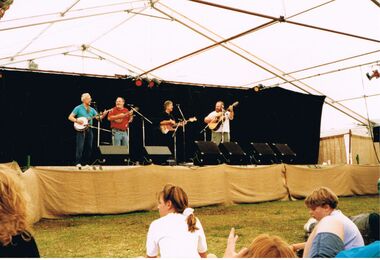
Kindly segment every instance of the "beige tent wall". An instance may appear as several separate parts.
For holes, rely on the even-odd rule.
[[[140,166],[126,167],[104,166],[102,170],[79,170],[75,167],[33,167],[22,173],[16,164],[0,164],[0,172],[12,175],[20,182],[26,194],[32,222],[36,222],[43,218],[58,218],[65,215],[88,214],[113,214],[155,209],[157,204],[157,194],[165,184],[170,183],[182,186],[189,196],[189,203],[193,207],[222,204],[227,205],[235,203],[250,203],[280,200],[287,200],[291,197],[296,198],[302,198],[308,195],[314,189],[320,186],[330,187],[339,196],[377,194],[377,181],[380,176],[380,165],[353,165],[317,166],[310,167],[289,165],[251,166],[232,166],[224,165],[200,167],[165,166]]]
[[[165,184],[170,183],[182,186],[189,196],[189,202],[192,207],[220,204],[243,203],[249,203],[287,199],[288,193],[284,181],[282,165],[255,167],[235,167],[224,165],[192,168],[177,166],[153,166],[123,167],[103,167],[103,170],[78,170],[73,167],[39,167],[31,168],[23,174],[23,180],[26,184],[34,203],[33,207],[36,211],[34,219],[45,218],[55,218],[63,215],[86,214],[112,214],[143,210],[152,210],[156,208],[157,202],[157,195]]]
[[[359,164],[380,164],[377,160],[372,140],[370,137],[351,134],[353,135],[347,134],[336,135],[327,137],[320,138],[320,147],[319,154],[318,163],[321,164],[330,160],[331,164],[343,164],[348,163],[346,154],[349,154],[349,148],[345,144],[345,135],[349,138],[349,142],[351,146],[352,164],[358,164],[356,159],[358,154]],[[380,147],[379,142],[375,143],[375,148],[377,152],[377,156],[380,156]]]
[[[331,164],[343,164],[347,163],[346,150],[346,148],[344,140],[344,135],[337,135],[335,136],[325,137],[320,139],[320,144],[318,162],[319,164],[323,164],[323,162],[327,162],[330,160]]]
[[[325,167],[318,166],[311,168],[304,166],[286,165],[286,177],[290,195],[295,198],[301,199],[307,196],[315,189],[321,186],[327,187],[334,191],[339,196],[363,195],[372,194],[377,194],[377,182],[380,177],[380,165],[350,165],[347,164],[343,165],[323,166]]]
[[[359,158],[359,164],[376,164],[380,163],[377,160],[375,150],[375,148],[380,160],[380,144],[377,142],[373,143],[376,145],[373,145],[372,139],[369,137],[365,137],[356,135],[352,135],[351,139],[352,149],[353,164],[357,164],[356,158],[357,154]]]

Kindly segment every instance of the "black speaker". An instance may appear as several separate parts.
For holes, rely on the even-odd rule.
[[[253,161],[257,164],[262,164],[266,165],[271,164],[278,163],[278,160],[277,155],[273,150],[269,144],[270,143],[251,143],[251,148],[252,148],[250,153],[252,160]]]
[[[225,161],[223,157],[223,155],[216,144],[216,143],[209,141],[195,141],[196,151],[193,160],[194,164],[197,165],[201,166],[208,165],[216,165],[224,162]]]
[[[233,165],[246,165],[250,162],[249,158],[237,142],[224,142],[219,145],[220,150],[223,154],[226,159],[226,163]]]
[[[373,127],[373,141],[376,142],[380,142],[380,126],[377,126]]]
[[[99,151],[101,159],[99,162],[104,163],[108,165],[121,165],[128,164],[131,162],[129,154],[129,147],[125,146],[120,146],[104,145],[100,145],[99,147]]]
[[[273,143],[272,144],[272,145],[275,149],[277,152],[278,158],[280,162],[287,163],[289,164],[294,163],[294,162],[296,158],[296,153],[287,145],[289,144]]]
[[[145,146],[145,153],[144,162],[148,163],[148,164],[152,163],[160,165],[165,165],[175,163],[170,150],[167,146]]]

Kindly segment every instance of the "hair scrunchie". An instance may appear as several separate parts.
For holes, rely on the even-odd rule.
[[[192,213],[193,215],[194,209],[192,208],[186,208],[183,212],[182,214],[187,217],[191,215]]]

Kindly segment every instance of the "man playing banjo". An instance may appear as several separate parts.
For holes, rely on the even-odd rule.
[[[93,118],[99,119],[103,119],[109,111],[106,110],[102,113],[98,114],[96,110],[90,106],[91,104],[91,97],[89,93],[83,93],[81,97],[82,104],[75,107],[67,119],[74,123],[74,126],[77,131],[76,140],[76,148],[75,163],[77,167],[81,167],[81,164],[88,164],[90,159],[92,149],[93,137],[93,133],[91,129],[93,122]]]

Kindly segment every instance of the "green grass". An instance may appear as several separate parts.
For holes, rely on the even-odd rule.
[[[42,220],[34,225],[34,234],[37,241],[41,256],[53,258],[58,257],[132,257],[145,256],[145,244],[146,236],[150,223],[159,216],[157,211],[151,212],[141,212],[117,215],[91,216],[79,216],[55,220]],[[268,202],[264,203],[236,205],[227,207],[221,206],[198,208],[194,211],[196,215],[200,219],[205,230],[209,251],[221,257],[224,251],[227,237],[231,227],[235,227],[236,232],[239,236],[237,248],[248,245],[257,234],[266,233],[278,235],[290,243],[302,242],[304,238],[303,226],[310,216],[302,201],[287,201],[285,202]],[[361,197],[340,198],[340,209],[347,215],[355,215],[365,212],[379,212],[379,196],[365,196]]]

